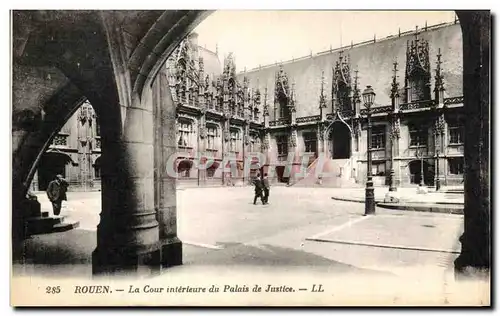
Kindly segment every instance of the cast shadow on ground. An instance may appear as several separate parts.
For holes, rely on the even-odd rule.
[[[320,272],[349,273],[363,273],[391,275],[391,273],[365,269],[333,260],[308,252],[266,244],[252,245],[237,243],[226,242],[217,244],[223,248],[219,250],[209,249],[198,249],[194,251],[195,246],[183,245],[184,261],[183,266],[174,268],[212,266],[249,267],[264,267],[290,269],[310,268]],[[53,275],[59,277],[91,276],[91,256],[96,244],[96,232],[78,229],[67,232],[33,236],[25,241],[22,254],[13,258],[15,274],[37,274],[45,277]]]
[[[208,266],[221,266],[225,265],[255,267],[259,266],[266,267],[299,268],[313,268],[314,271],[323,272],[346,273],[374,273],[380,275],[394,275],[391,273],[361,268],[351,265],[323,257],[309,252],[267,244],[251,245],[239,243],[223,242],[216,245],[223,247],[223,250],[209,251],[193,256],[184,262],[185,265]]]

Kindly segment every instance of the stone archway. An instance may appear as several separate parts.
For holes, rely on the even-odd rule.
[[[134,108],[142,106],[144,83],[158,73],[162,63],[157,61],[169,55],[183,36],[200,21],[195,19],[202,13],[176,11],[172,13],[164,13],[160,19],[155,12],[136,14],[127,19],[126,13],[110,11],[107,17],[96,16],[95,21],[109,20],[115,22],[104,26],[109,30],[127,31],[128,37],[108,31],[104,39],[102,29],[95,24],[95,31],[89,25],[95,18],[86,12],[85,20],[75,20],[76,15],[72,13],[68,30],[73,25],[74,34],[65,34],[65,39],[75,39],[75,43],[68,42],[53,36],[60,33],[65,11],[54,13],[43,11],[40,27],[29,26],[41,34],[40,39],[18,30],[29,18],[18,22],[14,19],[13,43],[21,43],[13,49],[15,59],[24,59],[19,64],[47,65],[58,64],[66,77],[79,87],[75,97],[87,96],[93,105],[102,105],[102,111],[111,114],[103,120],[103,144],[111,155],[103,156],[103,167],[108,175],[106,186],[121,185],[117,193],[124,194],[130,182],[121,182],[113,163],[120,162],[119,166],[128,172],[122,176],[130,176],[129,171],[149,172],[152,167],[118,155],[125,148],[131,152],[133,147],[122,144],[115,146],[104,139],[118,131],[137,117],[137,112],[129,111],[127,124],[121,121],[127,107],[135,101]],[[466,267],[490,268],[490,252],[489,145],[490,127],[489,123],[490,97],[489,89],[491,16],[490,11],[457,11],[463,32],[464,88],[464,107],[470,118],[466,123],[466,129],[472,132],[465,135],[465,232],[461,239],[462,253],[456,263],[457,269],[462,270]],[[43,145],[31,150],[33,143],[30,139],[37,138],[42,145],[57,128],[52,126],[44,132],[38,124],[45,119],[41,117],[39,104],[33,104],[34,112],[25,117],[21,110],[22,106],[14,102],[13,107],[13,162],[13,239],[23,237],[16,234],[22,232],[22,219],[17,214],[22,211],[29,170],[38,156]],[[105,249],[116,249],[116,256],[105,264],[117,267],[135,267],[137,253],[133,249],[111,244],[108,232],[118,228],[112,221],[104,222],[114,218],[107,213],[100,216],[105,220],[100,225],[100,248]],[[170,264],[182,261],[182,253],[175,228],[167,225],[160,228],[160,235],[165,237],[162,257],[171,256]],[[159,218],[165,221],[171,216],[175,217],[175,199],[171,201],[164,197],[159,197]],[[145,230],[138,232],[131,227],[122,228],[124,241],[134,236],[139,243],[146,244],[157,237],[145,234]],[[134,211],[138,204],[133,202],[123,215],[136,219]],[[96,47],[102,47],[103,56],[79,56],[93,50],[97,51]],[[150,210],[140,210],[143,222],[149,225]],[[147,264],[158,265],[159,260],[156,251]],[[78,42],[79,38],[102,40],[103,45],[92,42]],[[48,22],[53,22],[53,33],[42,34],[48,27]],[[110,195],[106,201],[121,202],[118,195]],[[57,114],[58,106],[53,106],[46,117]],[[103,210],[110,210],[117,207],[103,203]],[[162,99],[170,107],[174,107],[170,95],[168,100]],[[34,95],[35,89],[17,89]],[[114,70],[107,61],[109,55],[113,60]],[[155,149],[155,161],[162,161],[160,156]],[[162,148],[162,141],[155,143],[155,148]],[[153,108],[156,118],[163,114]],[[21,85],[14,79],[14,90]],[[69,104],[73,102],[60,101],[54,103]],[[51,87],[45,90],[55,90],[60,87]],[[43,47],[36,47],[37,43],[43,43]],[[157,23],[147,25],[151,20]],[[136,49],[133,43],[140,43]],[[79,28],[81,21],[85,27]],[[30,128],[38,129],[35,133]],[[83,30],[89,34],[82,34]]]
[[[336,121],[331,124],[329,131],[328,138],[329,150],[331,159],[349,159],[351,156],[351,144],[352,140],[351,135],[351,131],[347,124],[340,121]]]

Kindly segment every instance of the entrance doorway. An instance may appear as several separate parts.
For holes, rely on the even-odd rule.
[[[408,165],[410,173],[410,183],[415,184],[419,184],[422,179],[425,186],[432,186],[434,183],[434,170],[433,165],[424,160],[423,163],[423,180],[422,175],[421,160],[412,160]]]
[[[351,154],[351,135],[350,130],[346,124],[337,121],[332,124],[331,129],[329,135],[330,151],[332,159],[346,159],[350,158]]]
[[[288,183],[289,179],[289,177],[285,177],[285,166],[276,166],[276,173],[278,180],[278,182],[287,183]]]
[[[44,153],[40,160],[38,168],[38,190],[43,191],[47,189],[48,185],[51,181],[55,179],[56,175],[60,174],[64,177],[66,177],[66,166],[71,160],[67,155],[59,153],[49,152],[51,153]]]

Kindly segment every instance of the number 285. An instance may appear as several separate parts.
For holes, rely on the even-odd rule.
[[[57,294],[61,292],[60,286],[47,286],[46,289],[46,294]]]

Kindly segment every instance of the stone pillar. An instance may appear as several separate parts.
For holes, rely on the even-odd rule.
[[[182,244],[177,235],[176,183],[175,178],[168,174],[168,170],[175,170],[171,164],[175,163],[175,159],[170,159],[176,152],[176,136],[174,132],[176,124],[176,112],[173,100],[170,92],[168,89],[168,77],[166,69],[162,68],[153,84],[153,103],[155,114],[155,205],[157,216],[157,220],[159,224],[159,241],[161,253],[161,263],[162,267],[168,267],[182,264]],[[202,118],[201,123],[205,124]]]
[[[490,170],[489,163],[490,147],[489,143],[490,129],[489,115],[490,107],[490,92],[489,88],[490,82],[489,74],[490,70],[490,33],[491,17],[489,11],[457,11],[463,33],[463,73],[464,109],[466,117],[465,124],[466,129],[464,147],[465,170],[464,195],[464,232],[460,239],[462,246],[461,253],[455,261],[455,271],[460,275],[473,271],[489,271],[491,251],[490,242],[491,235],[490,224],[490,184],[489,180]]]
[[[92,256],[94,274],[122,272],[129,271],[150,273],[158,270],[161,252],[159,246],[159,232],[154,202],[154,144],[152,100],[149,96],[140,101],[138,97],[134,97],[131,106],[124,106],[117,103],[105,105],[99,117],[100,121],[102,141],[102,154],[101,158],[102,166],[102,210],[100,216],[100,222],[97,228],[97,246]]]
[[[201,110],[201,115],[198,124],[198,138],[197,155],[195,155],[195,160],[197,156],[200,158],[205,157],[206,151],[207,136],[206,121],[206,111],[203,107]],[[198,178],[198,186],[202,186],[206,185],[207,177],[207,172],[205,168],[197,168]]]

